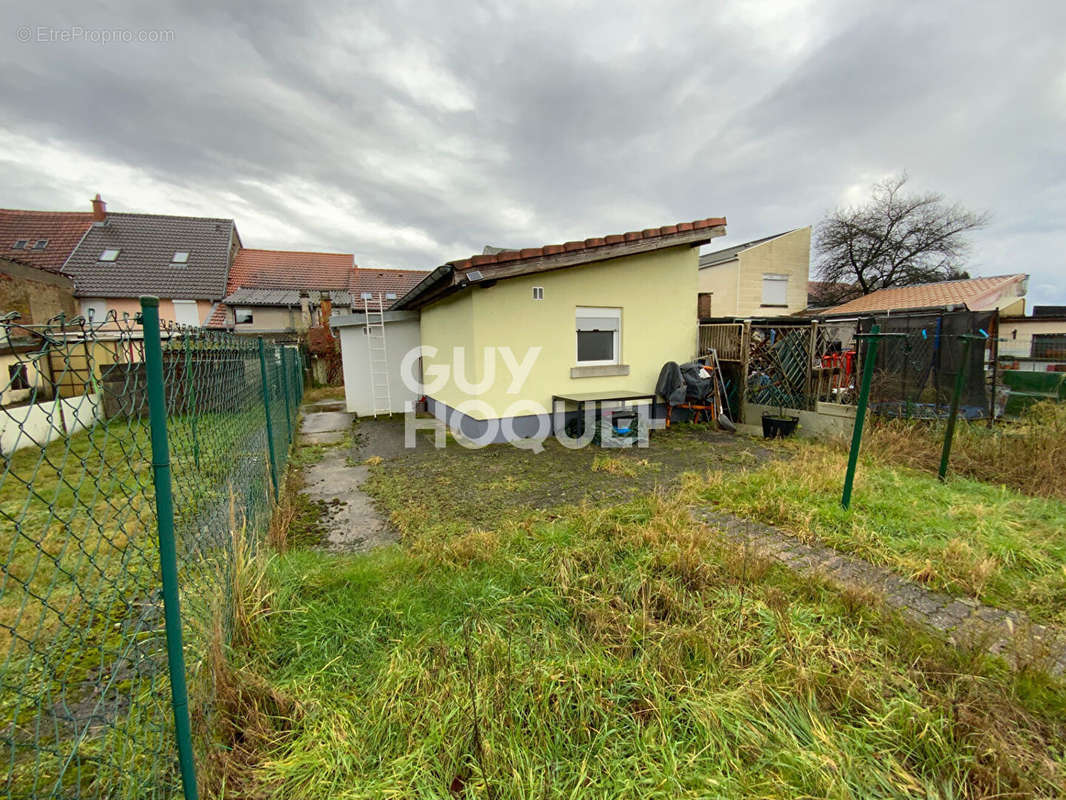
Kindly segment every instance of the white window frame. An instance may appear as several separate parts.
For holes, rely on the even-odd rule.
[[[621,363],[621,337],[622,309],[618,307],[603,307],[577,306],[575,314],[575,326],[574,353],[576,365],[581,366],[617,365]],[[616,319],[613,340],[613,358],[606,360],[579,360],[578,335],[581,331],[581,320],[591,318],[601,319],[608,318]]]
[[[541,286],[533,286],[532,289],[532,300],[543,300],[544,296],[544,288]]]
[[[105,248],[101,253],[98,259],[99,262],[116,262],[121,252],[121,248]]]
[[[762,291],[761,300],[761,305],[765,307],[788,307],[788,286],[790,276],[786,274],[770,273],[764,273],[762,276],[762,282],[761,287]],[[772,302],[775,298],[768,293],[768,283],[774,288],[773,291],[777,292],[782,291],[783,285],[783,295],[782,302]]]
[[[186,265],[188,262],[190,251],[175,251],[172,257],[171,264],[180,265]]]

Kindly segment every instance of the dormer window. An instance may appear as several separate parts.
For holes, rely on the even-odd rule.
[[[120,249],[104,249],[98,259],[101,262],[115,262],[120,254]]]
[[[40,239],[35,242],[33,249],[36,250],[43,250],[47,247],[48,241],[47,239]]]
[[[183,265],[188,263],[189,251],[176,251],[172,257],[171,264],[179,264]]]
[[[29,241],[25,239],[21,239],[15,241],[11,249],[25,249]]]

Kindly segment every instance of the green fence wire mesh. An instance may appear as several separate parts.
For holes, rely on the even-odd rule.
[[[165,640],[147,397],[144,332],[137,321],[109,316],[101,321],[57,318],[41,325],[23,325],[12,314],[0,321],[0,467],[0,544],[3,564],[0,579],[0,750],[7,772],[0,796],[7,798],[151,798],[181,796]],[[160,335],[175,516],[175,533],[186,657],[191,669],[204,658],[211,636],[229,636],[215,621],[231,618],[219,608],[228,602],[236,553],[255,548],[268,531],[276,483],[282,481],[303,387],[299,351],[246,337],[195,328],[166,327]],[[192,683],[195,708],[210,716],[209,685]],[[194,734],[205,738],[210,722],[194,717]],[[208,752],[210,742],[194,737],[198,755]]]

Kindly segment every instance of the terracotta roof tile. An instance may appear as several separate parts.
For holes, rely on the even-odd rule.
[[[994,307],[1002,292],[1013,284],[1023,282],[1028,276],[1024,274],[1007,275],[930,283],[911,286],[882,289],[826,310],[820,313],[831,315],[914,309],[963,304],[972,310],[989,310]]]
[[[250,249],[244,248],[239,251],[234,261],[227,286],[227,293],[231,294],[240,288],[256,289],[327,290],[348,290],[355,257],[349,253],[331,253]]]
[[[216,303],[204,324],[204,327],[211,328],[223,328],[228,327],[226,317],[227,307],[222,303]]]
[[[88,212],[51,212],[5,209],[0,209],[0,256],[13,258],[36,267],[58,272],[91,225],[93,216]],[[20,241],[26,241],[24,247],[16,249],[13,245]],[[47,242],[41,249],[34,247],[38,241]]]
[[[395,294],[399,299],[430,273],[425,270],[414,270],[375,268],[359,268],[354,271],[352,282],[349,289],[352,297],[353,308],[359,309],[362,293],[371,293],[376,297],[381,294]]]
[[[555,255],[638,241],[725,225],[725,218],[707,218],[693,222],[680,223],[619,234],[614,234],[566,242],[562,244],[552,244],[537,248],[527,248],[519,250],[505,250],[495,253],[476,254],[468,258],[454,260],[446,263],[456,269],[463,270],[468,268]]]

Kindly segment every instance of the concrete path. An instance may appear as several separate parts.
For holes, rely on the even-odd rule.
[[[303,407],[300,429],[301,441],[307,444],[333,444],[343,441],[353,423],[354,415],[345,411],[343,401],[327,400],[311,404]]]
[[[780,529],[708,508],[698,507],[691,512],[696,519],[721,532],[731,542],[751,546],[755,552],[784,564],[798,574],[825,578],[837,584],[871,592],[889,607],[897,610],[907,619],[945,638],[954,645],[977,647],[1004,658],[1015,666],[1033,665],[1058,675],[1066,672],[1066,631],[1032,622],[1024,613],[987,606],[971,599],[950,596],[905,579],[890,570],[819,544],[807,544]]]
[[[327,449],[321,460],[305,469],[303,493],[322,507],[327,549],[339,552],[361,552],[383,544],[396,541],[398,537],[386,519],[379,513],[361,487],[368,475],[368,467],[360,463],[355,465],[350,462],[352,452],[348,447],[338,446]],[[335,400],[303,407],[299,441],[306,444],[337,444],[344,442],[352,429],[354,415],[337,409]]]

